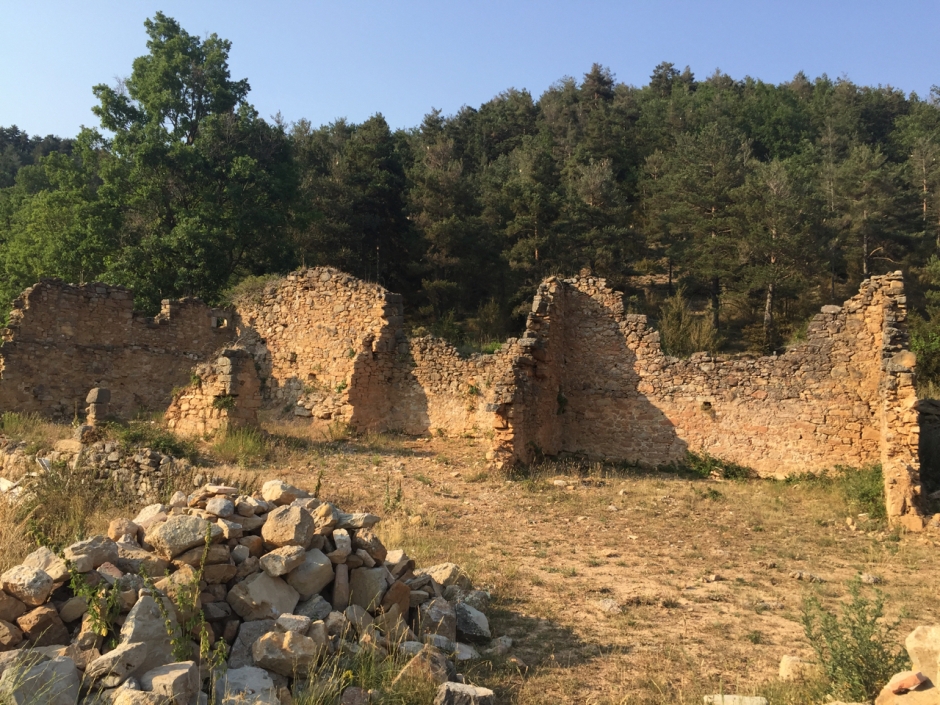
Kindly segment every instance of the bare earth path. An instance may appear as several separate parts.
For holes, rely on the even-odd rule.
[[[901,536],[867,528],[863,517],[854,529],[845,522],[851,511],[832,490],[814,483],[785,484],[766,481],[692,481],[669,475],[609,475],[598,465],[586,474],[573,474],[574,463],[543,466],[537,476],[513,481],[484,472],[483,446],[470,439],[398,439],[379,436],[294,460],[295,466],[261,471],[312,489],[321,471],[322,495],[350,509],[370,510],[385,517],[383,532],[388,546],[404,548],[423,565],[448,559],[466,566],[478,585],[494,592],[491,622],[495,635],[508,634],[515,642],[511,653],[525,664],[485,663],[468,672],[473,680],[497,689],[504,703],[701,703],[703,693],[762,694],[774,703],[806,703],[806,691],[776,683],[779,660],[785,654],[812,656],[799,620],[803,596],[815,594],[831,607],[847,595],[846,582],[862,572],[882,578],[889,618],[900,618],[899,641],[914,625],[938,621],[936,534]],[[790,576],[795,571],[814,574],[826,582],[810,583]]]

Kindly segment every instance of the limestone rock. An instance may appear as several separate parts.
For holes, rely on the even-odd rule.
[[[252,648],[252,654],[256,665],[284,676],[291,677],[297,674],[305,674],[314,669],[319,658],[325,649],[309,637],[293,632],[269,632],[256,641]]]
[[[280,705],[275,684],[266,670],[252,666],[246,666],[227,670],[218,685],[215,705],[243,705],[248,702],[257,705]]]
[[[882,690],[875,701],[875,705],[936,705],[940,700],[940,689],[936,688],[923,674],[915,671],[905,671],[895,675]]]
[[[339,705],[369,705],[370,701],[370,696],[368,692],[361,688],[356,686],[350,686],[345,689],[342,694]]]
[[[272,480],[264,483],[261,493],[265,501],[271,502],[277,505],[289,505],[297,499],[310,496],[308,493],[284,482],[279,480]]]
[[[106,536],[98,535],[85,540],[77,542],[67,547],[63,552],[64,558],[72,564],[77,572],[86,573],[106,563],[115,563],[118,559],[118,551],[115,542]]]
[[[928,626],[920,626],[910,633],[905,641],[905,648],[912,661],[912,670],[921,672],[936,685],[940,685],[938,681],[938,660],[940,660],[940,625],[932,625]]]
[[[281,614],[275,621],[275,627],[277,631],[286,632],[291,630],[305,635],[313,621],[308,617],[292,614]]]
[[[166,705],[166,699],[158,694],[125,688],[118,688],[110,705]]]
[[[303,548],[299,546],[285,546],[276,549],[261,557],[260,562],[262,568],[270,577],[278,577],[288,573],[304,563],[306,554]]]
[[[495,693],[490,689],[452,682],[447,682],[440,685],[432,705],[496,705]]]
[[[58,582],[64,580],[69,576],[69,572],[65,562],[51,550],[47,547],[40,547],[31,553],[22,561],[21,565],[42,570],[47,573],[54,582]]]
[[[351,513],[339,512],[337,524],[337,528],[352,530],[367,529],[372,527],[381,520],[378,516],[368,513]]]
[[[313,518],[307,511],[296,506],[282,506],[268,513],[267,519],[262,527],[262,537],[266,543],[276,548],[286,546],[299,546],[305,549],[309,546],[313,536],[314,526]]]
[[[425,646],[423,650],[413,657],[402,669],[393,681],[393,685],[403,678],[413,676],[428,678],[438,683],[444,683],[456,677],[456,669],[443,653],[433,647]]]
[[[126,573],[133,573],[138,574],[145,570],[149,576],[160,576],[164,574],[170,565],[169,561],[134,544],[127,542],[115,542],[118,549],[118,558],[114,563],[119,569]]]
[[[72,659],[65,657],[39,662],[21,672],[15,668],[6,671],[0,681],[0,693],[9,701],[10,705],[74,705],[78,701],[80,685],[79,674]]]
[[[208,513],[221,518],[227,518],[235,514],[235,507],[233,502],[229,499],[225,497],[214,497],[206,503],[206,510]]]
[[[70,637],[67,629],[59,617],[58,612],[50,604],[37,607],[18,618],[17,625],[30,642],[32,646],[37,647],[55,645],[63,645],[69,643]]]
[[[15,625],[0,619],[0,651],[6,651],[14,648],[22,642],[24,637],[22,631]]]
[[[147,540],[161,556],[171,559],[194,547],[204,545],[208,531],[210,536],[210,541],[221,536],[222,530],[218,526],[198,517],[187,515],[173,515],[147,533]]]
[[[276,622],[272,619],[243,622],[239,627],[237,636],[228,659],[228,665],[230,669],[235,669],[253,665],[251,648],[253,644],[265,634],[274,630]]]
[[[308,617],[313,621],[324,620],[333,609],[329,602],[319,595],[315,595],[309,599],[299,602],[294,611],[295,614]]]
[[[465,603],[459,602],[455,604],[457,636],[472,643],[486,643],[492,638],[486,616],[478,610]]]
[[[0,575],[0,587],[8,594],[18,599],[23,603],[30,606],[37,606],[43,604],[51,593],[54,584],[52,578],[41,569],[21,565],[13,568]]]
[[[335,576],[333,586],[333,594],[331,602],[335,610],[345,610],[349,603],[350,595],[349,574],[348,567],[344,564],[338,564],[335,569]]]
[[[334,580],[334,571],[333,564],[323,552],[317,549],[311,549],[304,554],[304,561],[287,574],[287,583],[296,590],[302,599],[310,599]]]
[[[359,568],[351,571],[349,585],[351,603],[358,605],[369,611],[376,609],[381,603],[386,591],[387,585],[385,577],[386,571],[384,567],[376,568]]]
[[[120,644],[112,650],[89,663],[85,670],[85,677],[93,680],[108,677],[111,685],[115,686],[125,681],[128,676],[142,665],[147,656],[148,650],[148,645],[142,642]]]
[[[457,617],[455,609],[452,605],[442,598],[436,598],[420,607],[420,629],[423,634],[437,634],[445,637],[454,643],[457,639]]]
[[[460,567],[453,563],[443,563],[424,569],[415,570],[415,576],[427,575],[439,584],[446,587],[452,585],[456,585],[465,590],[472,590],[472,584],[469,578],[466,574]]]
[[[1,590],[0,591],[0,619],[9,622],[14,622],[20,616],[28,610],[27,606],[21,601]]]
[[[266,619],[275,619],[283,613],[292,613],[299,599],[298,592],[280,578],[273,578],[265,573],[257,573],[236,584],[229,592],[226,599],[238,615],[247,621]]]
[[[122,644],[146,643],[148,647],[147,653],[142,663],[128,675],[137,677],[154,668],[173,662],[172,646],[162,612],[154,597],[144,594],[137,602],[128,614],[120,632]],[[175,629],[177,625],[174,607],[168,598],[163,598],[163,608],[167,613],[171,622],[168,628]]]
[[[369,530],[363,529],[355,532],[353,540],[353,546],[357,549],[363,549],[377,564],[382,564],[386,559],[388,551],[377,536]]]
[[[185,661],[168,664],[152,669],[144,674],[140,680],[143,689],[169,699],[173,703],[186,704],[194,702],[200,689],[200,678],[195,662],[191,661]]]

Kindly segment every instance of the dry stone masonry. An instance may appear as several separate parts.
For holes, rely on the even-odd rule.
[[[548,278],[538,289],[522,337],[507,340],[495,354],[463,357],[449,343],[429,337],[408,339],[400,296],[329,267],[298,270],[240,301],[231,319],[195,301],[165,302],[163,314],[152,320],[133,315],[128,291],[99,285],[74,287],[42,281],[18,299],[0,354],[0,409],[70,415],[92,385],[111,389],[110,412],[121,415],[141,407],[167,409],[172,388],[189,383],[193,365],[215,358],[195,371],[199,381],[174,395],[167,416],[171,428],[190,435],[208,435],[232,426],[254,423],[259,404],[317,423],[345,422],[355,428],[486,437],[491,440],[490,458],[497,467],[565,452],[652,465],[681,461],[688,451],[705,452],[772,476],[881,462],[884,470],[890,518],[920,529],[919,409],[914,387],[915,357],[907,350],[906,301],[900,272],[871,278],[842,306],[825,306],[811,322],[804,340],[781,356],[727,358],[698,353],[685,360],[665,355],[645,316],[624,313],[622,295],[588,272],[570,279]],[[215,352],[237,339],[237,349]]]
[[[47,416],[68,420],[83,412],[89,388],[104,387],[111,391],[110,412],[127,418],[142,409],[166,409],[173,388],[189,383],[192,366],[208,357],[232,337],[234,329],[226,325],[231,314],[211,309],[196,299],[164,301],[161,313],[151,318],[133,312],[133,293],[124,288],[95,284],[73,286],[54,279],[44,280],[25,291],[14,303],[0,351],[0,409],[41,413]]]
[[[285,703],[309,677],[341,676],[355,655],[367,650],[407,674],[422,675],[441,683],[435,703],[495,703],[493,692],[460,681],[456,665],[480,657],[483,650],[504,656],[512,644],[508,637],[493,638],[486,615],[489,593],[474,589],[466,573],[450,562],[420,570],[402,550],[388,550],[373,530],[380,517],[365,513],[348,513],[280,480],[271,480],[252,496],[234,487],[206,484],[188,495],[178,491],[167,504],[146,505],[134,519],[113,519],[107,533],[67,546],[60,556],[43,547],[0,576],[0,697],[10,694],[12,702],[114,703],[169,703],[197,705],[215,683],[216,703]],[[375,702],[379,696],[351,686],[342,702]],[[200,638],[210,644],[217,659],[198,659]],[[34,699],[51,688],[61,700]],[[100,598],[100,607],[90,607],[89,600]]]

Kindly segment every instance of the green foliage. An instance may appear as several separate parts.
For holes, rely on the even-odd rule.
[[[685,295],[684,289],[680,287],[675,294],[666,299],[661,310],[658,325],[660,331],[662,348],[667,354],[685,358],[697,351],[715,352],[719,345],[719,337],[710,318],[693,314]]]
[[[84,574],[77,572],[70,562],[66,561],[70,576],[70,586],[75,596],[83,598],[87,605],[87,614],[92,632],[101,637],[106,637],[113,632],[115,620],[120,613],[119,591],[116,583],[112,585],[103,580],[96,588],[88,584]]]
[[[237,401],[235,397],[231,395],[226,394],[214,397],[212,404],[213,408],[220,410],[224,410],[228,411],[234,409]]]
[[[109,424],[108,428],[118,439],[125,451],[130,451],[137,448],[146,447],[158,452],[178,458],[184,458],[194,461],[197,456],[196,446],[192,441],[180,438],[168,430],[156,423],[148,421],[132,421],[126,424]]]
[[[879,463],[858,468],[843,466],[837,466],[831,470],[818,473],[810,473],[790,476],[783,482],[792,483],[809,483],[834,490],[845,503],[849,511],[868,514],[871,521],[886,521],[886,510],[883,473]]]
[[[896,673],[909,668],[909,661],[904,651],[897,644],[897,622],[885,622],[884,617],[884,596],[876,590],[871,601],[861,595],[861,581],[857,578],[848,585],[851,600],[840,607],[841,616],[824,608],[816,597],[806,598],[802,608],[802,622],[807,640],[813,648],[828,681],[830,694],[839,699],[857,701],[874,699],[888,680]]]
[[[265,290],[270,286],[275,286],[283,280],[283,276],[276,274],[262,274],[253,276],[246,276],[235,284],[224,291],[221,298],[222,302],[232,306],[248,304],[261,304]]]
[[[756,477],[754,470],[730,461],[726,461],[715,457],[705,452],[699,453],[688,451],[683,461],[666,465],[661,468],[665,471],[677,473],[681,475],[706,479],[714,475],[721,478],[740,480]]]
[[[218,458],[227,463],[236,464],[242,467],[254,467],[269,457],[271,452],[270,439],[264,431],[253,427],[228,428],[223,435],[213,443],[213,452]]]

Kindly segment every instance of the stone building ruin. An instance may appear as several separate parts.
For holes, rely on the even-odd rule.
[[[570,279],[548,278],[538,289],[522,337],[507,340],[495,354],[462,357],[452,345],[431,337],[409,338],[405,330],[401,296],[331,268],[311,268],[292,273],[242,300],[233,311],[213,310],[195,299],[164,303],[161,315],[149,319],[133,313],[129,290],[97,284],[75,287],[50,279],[30,288],[16,301],[0,354],[0,409],[71,417],[91,386],[111,389],[111,413],[127,417],[139,409],[165,410],[169,426],[195,436],[254,422],[260,406],[315,423],[345,422],[357,429],[394,430],[414,434],[436,431],[489,439],[489,458],[498,467],[564,452],[655,465],[683,460],[687,451],[703,452],[750,467],[764,476],[882,463],[890,518],[913,529],[921,529],[918,404],[914,387],[915,357],[908,349],[905,297],[901,272],[871,278],[842,306],[825,306],[811,322],[805,339],[782,355],[734,359],[698,353],[685,360],[666,356],[645,316],[624,313],[622,295],[586,272]]]

